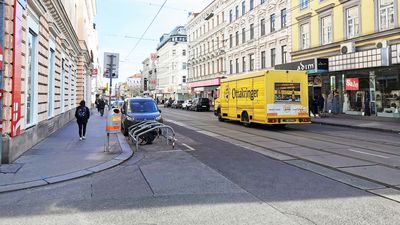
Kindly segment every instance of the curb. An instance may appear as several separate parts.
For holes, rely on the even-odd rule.
[[[31,181],[0,186],[0,193],[10,192],[27,189],[48,185],[62,182],[84,177],[97,173],[101,172],[119,165],[130,159],[134,154],[133,150],[130,147],[127,141],[124,136],[120,133],[118,133],[117,136],[122,152],[114,158],[110,160],[91,167],[64,174],[45,178]]]
[[[398,130],[387,129],[372,127],[362,127],[353,125],[343,124],[339,124],[330,122],[316,121],[312,121],[312,124],[328,125],[332,126],[345,127],[358,129],[369,130],[379,131],[383,132],[392,133],[400,134],[400,131]]]

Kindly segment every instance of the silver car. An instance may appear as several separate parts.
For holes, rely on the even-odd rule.
[[[189,109],[192,104],[192,100],[185,100],[182,104],[182,109],[189,110]]]

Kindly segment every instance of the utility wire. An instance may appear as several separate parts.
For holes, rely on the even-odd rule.
[[[159,14],[167,2],[167,0],[165,0],[164,3],[163,3],[154,17],[144,32],[141,36],[139,40],[137,41],[135,46],[130,50],[128,54],[125,58],[126,59],[130,56],[132,52],[136,49],[139,44],[144,37],[147,32],[156,19]]]

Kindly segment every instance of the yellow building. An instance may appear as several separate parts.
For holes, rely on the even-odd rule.
[[[325,99],[325,110],[327,111],[357,115],[373,115],[389,117],[400,117],[399,111],[400,101],[400,15],[399,11],[400,0],[292,0],[292,63],[282,66],[283,69],[296,67],[300,69],[309,70],[309,81],[310,93],[318,96],[322,94]],[[338,98],[331,94],[332,91],[337,91]]]

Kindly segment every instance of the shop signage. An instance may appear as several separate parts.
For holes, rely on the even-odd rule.
[[[22,57],[21,57],[23,49],[22,42],[24,34],[23,29],[24,20],[23,16],[24,12],[24,7],[26,7],[26,1],[15,1],[20,4],[15,4],[14,11],[14,24],[13,31],[14,29],[13,44],[13,56],[12,81],[13,79],[11,90],[12,88],[12,109],[11,132],[11,137],[14,137],[20,135],[22,122],[21,117],[21,93],[22,61]]]
[[[328,70],[328,59],[324,58],[314,58],[316,59],[311,59],[293,62],[279,65],[276,65],[275,68],[277,70],[297,70],[306,71],[309,73],[316,73],[327,72]]]
[[[92,69],[91,70],[91,75],[93,76],[97,76],[98,74],[98,69],[96,68]]]
[[[207,80],[194,82],[188,84],[188,86],[192,88],[199,87],[215,86],[219,86],[220,84],[220,78],[216,78],[218,79]]]
[[[349,70],[369,68],[387,66],[389,65],[389,52],[388,48],[383,48],[379,49],[375,49],[358,52],[351,53],[345,54],[329,57],[329,71],[338,71]]]
[[[349,91],[358,91],[359,89],[359,79],[357,78],[346,78],[346,90]]]
[[[3,50],[0,42],[0,71],[2,69],[3,59]]]

